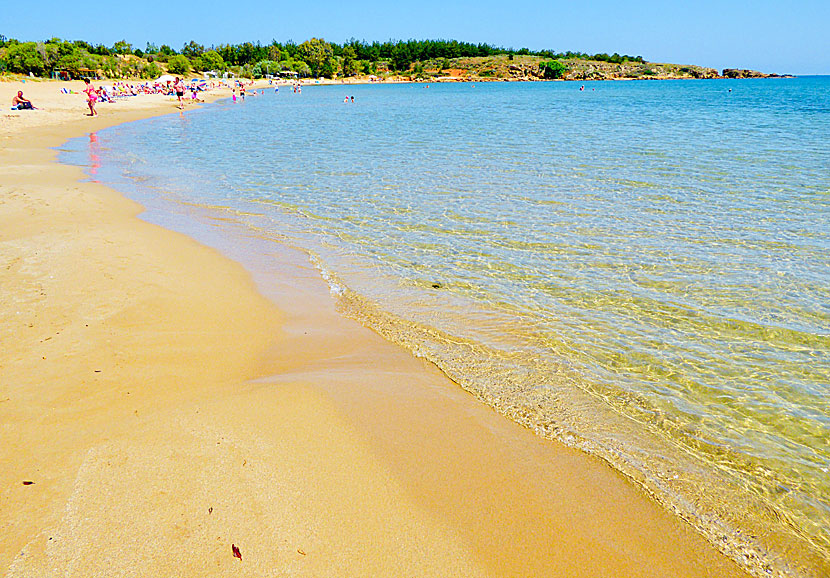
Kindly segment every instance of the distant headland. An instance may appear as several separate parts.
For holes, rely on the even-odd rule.
[[[610,80],[661,79],[767,78],[787,76],[737,68],[719,70],[700,66],[650,62],[639,56],[599,53],[532,51],[526,48],[516,49],[449,40],[418,40],[375,42],[351,40],[339,45],[316,37],[301,43],[287,42],[227,44],[206,47],[191,40],[178,51],[168,45],[147,44],[144,50],[121,40],[112,46],[96,45],[80,40],[68,41],[55,38],[39,42],[10,39],[0,35],[0,74],[20,74],[38,77],[70,79],[89,77],[118,79],[127,78],[153,79],[165,73],[181,75],[199,74],[214,76],[257,78],[325,78],[350,82],[372,80],[445,82],[460,81]]]

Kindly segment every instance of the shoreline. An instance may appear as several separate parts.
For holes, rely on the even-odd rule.
[[[57,164],[55,147],[90,130],[171,111],[166,104],[31,129],[24,142],[0,151],[0,241],[4,248],[4,288],[16,298],[1,306],[5,348],[0,358],[3,459],[7,465],[2,502],[4,534],[0,565],[11,576],[126,572],[140,566],[150,574],[212,575],[290,572],[306,575],[516,575],[737,576],[746,575],[693,531],[600,460],[540,438],[473,399],[428,362],[416,358],[338,313],[319,272],[286,246],[273,250],[278,259],[259,273],[259,288],[241,265],[190,238],[135,218],[143,209],[114,191],[83,179],[80,169]],[[231,543],[241,548],[242,561],[232,557]]]

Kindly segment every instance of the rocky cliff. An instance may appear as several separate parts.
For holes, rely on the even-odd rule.
[[[790,78],[793,76],[787,75],[771,74],[763,73],[758,71],[745,69],[724,69],[722,72],[722,78]]]
[[[561,79],[575,81],[605,80],[658,79],[706,79],[729,78],[767,78],[780,76],[756,71],[737,69],[724,69],[722,75],[717,69],[693,65],[628,61],[620,63],[577,59],[560,59],[566,70]],[[541,64],[546,60],[538,56],[518,55],[511,58],[506,54],[489,57],[461,58],[442,61],[429,61],[424,63],[420,72],[407,77],[412,80],[453,81],[475,80],[480,81],[528,81],[545,79]]]

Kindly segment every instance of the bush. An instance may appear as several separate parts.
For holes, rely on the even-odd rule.
[[[562,77],[567,70],[566,66],[557,60],[553,60],[540,63],[540,68],[543,73],[545,79],[557,79]]]
[[[105,57],[102,67],[103,73],[106,78],[117,78],[121,76],[121,73],[118,59],[113,57]]]
[[[182,55],[174,55],[169,58],[168,63],[168,70],[171,74],[182,75],[187,75],[191,69],[191,65],[188,59]]]
[[[140,77],[144,79],[153,79],[157,78],[161,76],[162,72],[159,66],[151,62],[142,68],[139,73]]]

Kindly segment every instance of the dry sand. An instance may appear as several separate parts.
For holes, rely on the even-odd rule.
[[[175,111],[171,98],[138,98],[100,107],[100,118],[87,118],[82,97],[58,95],[59,83],[28,83],[23,90],[39,109],[0,119],[0,461],[0,567],[8,577],[171,576],[591,576],[742,576],[742,572],[695,533],[599,460],[537,437],[474,400],[434,368],[337,313],[321,279],[301,256],[279,247],[260,273],[269,288],[266,299],[240,265],[184,236],[138,220],[139,206],[100,184],[82,181],[82,171],[55,163],[52,146],[118,122]],[[19,86],[0,82],[0,102],[9,102]]]

